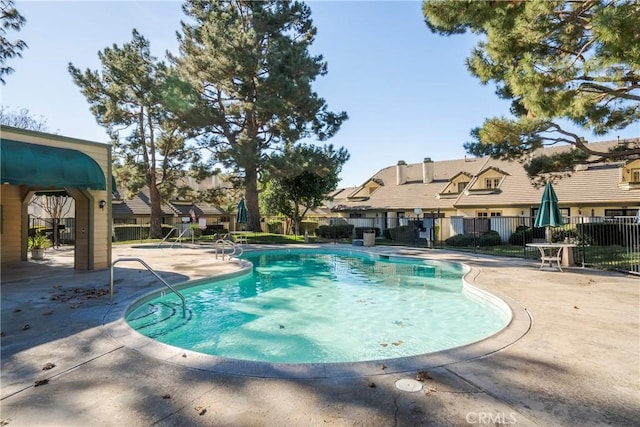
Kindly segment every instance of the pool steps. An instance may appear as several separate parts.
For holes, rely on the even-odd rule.
[[[114,267],[116,263],[121,262],[138,262],[142,265],[168,288],[180,298],[182,303],[182,308],[183,318],[187,317],[186,316],[186,301],[183,295],[168,283],[145,262],[139,258],[120,258],[111,263],[110,274],[110,304],[113,304],[114,286]]]

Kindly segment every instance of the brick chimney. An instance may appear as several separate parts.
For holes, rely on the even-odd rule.
[[[429,159],[429,157],[423,159],[423,183],[427,184],[428,183],[432,182],[434,178],[434,164],[430,157]]]
[[[406,183],[407,179],[406,174],[406,170],[407,166],[404,160],[399,160],[396,167],[397,177],[397,185],[401,185]]]

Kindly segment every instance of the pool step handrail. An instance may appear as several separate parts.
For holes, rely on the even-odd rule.
[[[171,245],[170,248],[173,248],[176,243],[180,241],[181,243],[181,239],[186,232],[191,230],[190,229],[189,227],[185,227],[179,235],[174,241]]]
[[[169,237],[177,228],[173,227],[162,240],[158,243],[158,247],[160,247]]]
[[[224,261],[226,252],[226,246],[230,247],[232,250],[228,257],[230,258],[238,253],[237,256],[240,256],[244,253],[243,248],[232,241],[227,239],[218,239],[215,243],[215,258],[218,259],[218,251],[220,250],[222,256],[222,260]]]
[[[124,262],[135,261],[140,263],[151,273],[165,285],[169,289],[178,296],[181,300],[182,304],[182,308],[183,318],[187,317],[186,316],[186,301],[183,295],[168,283],[145,262],[139,258],[120,258],[111,263],[110,274],[110,304],[113,304],[114,286],[114,267],[116,263],[120,262]]]

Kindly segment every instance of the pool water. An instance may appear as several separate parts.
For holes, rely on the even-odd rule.
[[[215,280],[180,290],[187,300],[187,313],[183,319],[180,300],[171,293],[142,303],[127,315],[127,323],[142,334],[167,344],[225,358],[278,363],[318,363],[381,360],[423,354],[460,346],[486,338],[506,326],[511,314],[486,300],[469,296],[462,286],[463,267],[452,263],[370,255],[353,251],[325,251],[290,250],[247,254],[243,257],[254,264],[253,273],[220,281]]]

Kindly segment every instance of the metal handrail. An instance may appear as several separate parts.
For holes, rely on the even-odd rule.
[[[231,240],[223,239],[218,239],[215,243],[215,258],[218,259],[218,251],[221,245],[221,251],[222,259],[224,262],[225,252],[225,246],[228,245],[231,249],[232,247],[232,251],[229,255],[229,259],[230,258],[235,255],[238,250],[239,252],[238,256],[241,256],[244,252],[242,248]]]
[[[225,239],[218,239],[215,243],[215,257],[217,260],[218,256],[218,251],[220,247],[221,246],[222,246],[221,251],[222,259],[224,262],[226,250],[225,247],[228,243],[233,243]],[[231,255],[230,253],[229,257],[235,255],[235,248],[233,244],[231,246],[232,250]]]
[[[158,247],[159,247],[166,241],[176,228],[174,226],[168,233],[161,241],[160,243],[159,241]]]
[[[188,231],[190,231],[190,227],[185,227],[184,230],[183,230],[172,244],[170,247],[173,248],[173,246],[177,243],[175,242],[181,241],[182,236]]]
[[[110,274],[110,304],[113,304],[114,286],[113,288],[114,282],[113,278],[114,276],[114,267],[116,263],[121,262],[132,261],[136,261],[140,263],[150,272],[157,278],[168,288],[174,293],[181,299],[182,303],[183,318],[186,317],[186,301],[183,295],[174,288],[160,276],[146,263],[142,259],[138,258],[120,258],[111,263]]]

